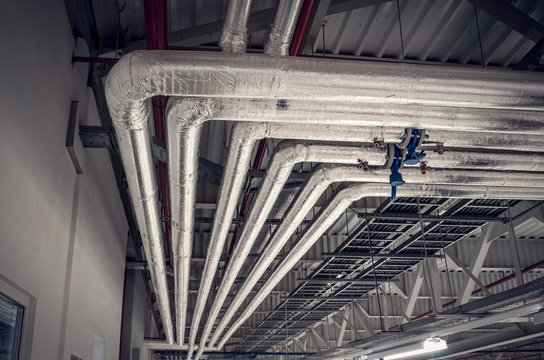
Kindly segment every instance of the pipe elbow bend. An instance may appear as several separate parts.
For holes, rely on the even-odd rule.
[[[256,141],[257,140],[267,137],[270,132],[269,126],[267,123],[257,122],[237,122],[233,124],[231,135],[231,141],[252,140]]]
[[[149,110],[145,103],[145,100],[155,95],[152,90],[153,86],[149,79],[156,78],[156,76],[152,76],[159,62],[153,52],[145,51],[134,51],[122,57],[113,67],[106,78],[105,85],[105,95],[108,106],[114,125],[131,130],[140,129],[147,125],[149,114]]]
[[[213,117],[221,107],[221,100],[216,98],[170,98],[168,102],[166,111],[167,115],[167,123],[169,128],[173,128],[178,132],[184,132],[191,129],[195,129],[206,121],[212,119]]]
[[[287,140],[283,140],[276,146],[273,157],[273,161],[278,163],[282,167],[291,167],[300,162],[306,161],[310,154],[310,146],[307,144],[299,141]]]

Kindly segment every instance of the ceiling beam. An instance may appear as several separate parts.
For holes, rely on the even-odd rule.
[[[527,70],[532,71],[535,67],[541,63],[544,52],[544,35],[534,46],[519,62],[514,68],[516,70]]]
[[[332,0],[328,8],[327,15],[331,15],[344,12],[355,10],[361,8],[373,6],[388,2],[395,1],[393,0]]]
[[[530,16],[519,9],[510,3],[504,0],[467,0],[478,8],[484,11],[529,39],[536,43],[539,42],[544,35],[544,26]]]
[[[168,33],[168,46],[185,46],[189,47],[218,42],[220,39],[223,26],[223,20],[220,20],[184,29],[173,31]],[[250,14],[247,26],[250,33],[268,29],[272,21],[274,14],[274,8],[269,8],[263,10],[257,11]],[[146,39],[141,39],[126,44],[125,51],[128,52],[146,48]]]

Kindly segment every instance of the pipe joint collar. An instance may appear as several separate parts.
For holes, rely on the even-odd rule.
[[[247,30],[245,29],[242,31],[234,31],[226,27],[223,27],[220,43],[223,52],[228,53],[240,54],[246,52],[247,42]]]

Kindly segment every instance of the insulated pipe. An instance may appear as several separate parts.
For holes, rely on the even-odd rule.
[[[343,164],[355,164],[365,162],[371,166],[382,166],[386,161],[386,153],[375,148],[364,146],[346,146],[303,142],[290,140],[280,142],[276,148],[274,154],[268,167],[267,174],[254,200],[251,208],[245,220],[241,235],[232,254],[231,260],[223,274],[221,284],[215,296],[214,304],[209,311],[205,327],[201,336],[200,344],[196,359],[201,355],[216,319],[226,298],[258,235],[291,173],[294,166],[299,163],[304,162],[336,163]],[[242,181],[246,178],[242,176],[240,180]]]
[[[124,121],[137,121],[144,113],[145,99],[155,95],[228,97],[235,98],[301,100],[323,102],[324,107],[332,101],[365,104],[380,104],[385,107],[389,104],[406,104],[457,107],[544,110],[544,74],[473,68],[356,62],[296,57],[274,57],[251,54],[241,54],[233,56],[205,52],[135,51],[124,56],[111,70],[106,81],[106,96],[112,117]]]
[[[280,100],[234,99],[218,99],[221,109],[222,118],[216,120],[226,120],[251,121],[251,119],[264,119],[276,121],[321,124],[353,125],[375,127],[418,128],[428,130],[459,131],[527,134],[540,135],[544,134],[544,111],[526,111],[503,109],[487,109],[444,106],[397,104],[371,104],[344,102],[322,102],[310,100]]]
[[[167,119],[168,137],[168,153],[169,159],[184,159],[179,162],[171,161],[169,167],[171,203],[172,207],[171,214],[171,227],[175,281],[174,298],[178,344],[182,345],[185,337],[185,329],[189,286],[190,264],[192,253],[194,226],[194,206],[196,199],[200,137],[203,123],[203,119],[209,118],[214,108],[208,104],[209,100],[204,99],[191,102],[185,102],[179,105],[178,116],[172,117],[169,110]]]
[[[337,166],[328,165],[317,167],[300,190],[269,241],[262,253],[221,320],[208,345],[213,347],[221,334],[252,289],[301,223],[328,186],[335,182],[388,182],[389,170],[374,170],[367,172],[352,166]],[[513,173],[501,172],[460,170],[453,172],[449,170],[434,170],[429,172],[424,176],[416,169],[405,168],[403,172],[403,177],[408,184],[418,183],[431,184],[472,184],[498,186],[544,187],[544,179],[541,173]],[[219,348],[226,342],[224,338]],[[388,196],[391,190],[388,184]],[[402,189],[404,186],[396,189]]]
[[[327,131],[327,127],[318,127],[306,125],[291,124],[246,122],[247,123],[236,123],[233,127],[226,161],[210,236],[206,259],[191,324],[191,329],[189,339],[189,353],[193,350],[198,328],[225,243],[236,209],[236,201],[244,185],[245,175],[248,171],[252,152],[255,141],[264,138],[295,138],[307,140],[333,140],[339,138],[337,133]],[[172,219],[172,223],[179,224],[190,216],[194,217],[194,193],[181,193],[180,189],[196,192],[196,183],[197,177],[182,175],[186,172],[193,174],[197,166],[196,162],[185,163],[185,159],[180,157],[182,152],[177,153],[180,144],[198,142],[199,136],[191,135],[192,140],[186,137],[177,141],[175,146],[170,146],[171,159],[177,159],[180,168],[175,172],[171,172],[171,184],[183,184],[183,186],[172,187],[172,204],[180,204],[178,217]],[[178,127],[188,119],[193,123],[201,123],[209,118],[198,114],[204,114],[197,111],[189,115],[186,107],[173,107],[168,113],[169,134],[175,134]],[[359,142],[372,142],[372,132],[365,131],[352,134],[350,139]],[[370,161],[382,164],[385,160],[385,154],[376,155],[377,160]],[[187,300],[188,287],[184,285],[179,295]],[[185,236],[184,241],[192,240],[192,233],[184,231]],[[180,258],[189,263],[190,256],[184,253]],[[191,108],[195,110],[206,106],[203,99],[199,107]],[[367,156],[374,151],[368,150]],[[190,250],[187,246],[181,249]],[[185,104],[192,104],[191,100]],[[185,195],[186,199],[179,199]],[[309,153],[308,158],[313,158]],[[191,168],[185,168],[188,164]],[[181,109],[181,113],[176,112]]]
[[[146,253],[153,271],[154,283],[168,340],[172,338],[171,320],[168,312],[166,278],[163,267],[162,245],[160,241],[160,231],[149,231],[145,228],[160,229],[157,205],[149,206],[149,199],[156,190],[156,181],[152,175],[144,179],[142,170],[152,169],[151,148],[150,139],[142,137],[142,129],[146,128],[149,115],[146,99],[156,95],[177,95],[275,99],[339,100],[345,102],[410,104],[491,108],[541,109],[544,90],[542,86],[543,77],[536,74],[514,74],[504,71],[439,67],[435,68],[404,64],[360,64],[355,62],[335,61],[295,58],[278,58],[253,55],[241,55],[226,57],[216,54],[195,52],[191,53],[160,51],[132,52],[123,57],[110,72],[106,81],[106,96],[115,129],[125,139],[120,142],[122,156],[127,171],[133,201],[140,209],[139,224],[152,238],[143,240],[152,244]],[[132,148],[133,143],[144,142],[145,146]],[[140,190],[143,182],[151,193]]]
[[[236,321],[231,325],[220,343],[219,348],[223,347],[227,341],[234,333],[249,317],[269,294],[277,284],[326,231],[346,210],[353,202],[365,197],[388,196],[390,192],[390,186],[385,184],[348,184],[343,185],[326,207],[321,210],[299,240],[276,268],[273,274],[269,276],[265,283],[251,301]],[[414,185],[410,184],[397,188],[398,196],[445,197],[503,198],[513,196],[518,199],[528,199],[543,198],[544,193],[542,188],[507,188],[469,185]],[[282,222],[286,222],[287,216]]]
[[[177,275],[175,296],[178,339],[182,339],[186,315],[188,292],[188,278],[193,234],[194,204],[198,166],[196,161],[202,123],[210,119],[228,120],[238,118],[262,121],[273,119],[303,122],[314,114],[309,113],[300,115],[301,111],[279,110],[276,101],[262,101],[257,107],[255,102],[233,99],[184,99],[171,101],[168,109],[169,159],[179,159],[179,167],[174,166],[170,171],[173,211],[175,212],[172,217],[173,246],[176,251],[174,265]],[[393,129],[371,128],[360,126],[346,126],[324,125],[317,127],[307,124],[268,123],[237,125],[236,129],[242,126],[244,135],[236,135],[233,144],[240,144],[232,147],[234,154],[231,159],[247,158],[248,154],[252,147],[253,141],[263,137],[290,138],[294,137],[306,139],[331,140],[341,139],[346,141],[369,142],[376,138],[383,139],[387,142],[399,142],[405,129]],[[224,238],[231,224],[223,223],[214,227],[212,239],[217,239],[216,233],[220,233],[219,240]],[[226,204],[230,204],[236,196],[236,189],[226,198],[220,196],[218,208],[223,209]],[[449,162],[461,165],[464,158],[477,164],[486,159],[476,156],[461,157]],[[213,258],[218,259],[224,242],[218,241],[210,244],[210,253],[218,252]],[[206,299],[211,285],[203,283],[203,294],[200,299]],[[445,145],[459,145],[454,141],[450,141],[456,137],[450,136],[444,139]],[[481,137],[481,133],[471,133],[459,138],[470,142],[470,135]],[[233,186],[228,173],[225,181],[231,181],[221,187],[227,190]],[[195,326],[199,320],[203,309],[196,310],[197,316],[193,317]],[[212,267],[205,271],[205,278],[216,271]],[[335,115],[323,121],[339,120],[342,115]],[[252,106],[259,111],[245,111]],[[243,165],[243,173],[247,172],[247,165]],[[503,119],[497,119],[498,122],[509,123]],[[233,163],[228,163],[226,169],[230,168]],[[244,154],[240,154],[240,149],[244,149]],[[196,332],[191,338],[196,339]],[[293,115],[286,116],[287,112]],[[510,145],[507,141],[503,144]],[[238,182],[240,189],[242,184]]]
[[[213,98],[207,99],[184,99],[171,100],[167,112],[174,112],[179,119],[190,118],[195,107],[206,106],[201,112],[210,114],[201,120],[253,121],[270,123],[272,127],[277,122],[296,123],[304,133],[303,126],[314,131],[319,131],[330,139],[357,142],[362,132],[370,134],[366,137],[371,141],[375,138],[387,142],[399,143],[404,134],[406,128],[423,128],[429,137],[424,142],[438,142],[447,147],[459,147],[501,149],[529,151],[541,151],[544,147],[544,139],[540,135],[544,135],[544,112],[517,111],[490,109],[464,109],[448,107],[429,107],[402,105],[394,106],[391,112],[389,106],[381,110],[375,105],[342,104],[330,103],[331,109],[312,101],[286,101]]]
[[[304,0],[280,0],[275,13],[273,22],[269,32],[267,41],[264,47],[264,53],[270,55],[276,55],[285,56],[289,55],[289,50],[292,38],[297,24],[297,20]]]
[[[158,190],[153,159],[151,155],[151,145],[148,120],[138,123],[115,123],[115,130],[124,168],[127,175],[127,181],[136,217],[138,223],[143,246],[163,326],[167,343],[172,344],[174,341],[174,337],[167,283],[165,255],[162,240],[162,225],[160,219],[160,212],[158,200]]]
[[[544,153],[531,153],[527,152],[515,153],[485,152],[460,150],[458,149],[447,149],[442,155],[435,152],[428,152],[424,160],[432,168],[467,169],[495,170],[518,171],[529,171],[544,172]],[[415,167],[406,164],[404,168]]]
[[[233,53],[241,53],[245,52],[247,45],[247,23],[251,8],[252,0],[229,0],[220,41],[220,46],[224,52]]]
[[[223,275],[221,284],[216,294],[213,305],[209,311],[196,358],[200,356],[218,314],[229,292],[231,287],[247,257],[276,200],[284,186],[295,164],[301,162],[340,163],[360,163],[366,161],[370,166],[383,165],[386,160],[384,154],[372,149],[360,147],[319,144],[288,140],[280,143],[276,148],[263,183],[260,187],[250,211],[245,220],[240,239],[235,248],[232,257]],[[479,152],[469,152],[449,151],[441,155],[430,153],[428,159],[433,168],[468,168],[512,170],[544,171],[544,157],[537,155],[529,155],[517,156],[506,154],[483,154]]]

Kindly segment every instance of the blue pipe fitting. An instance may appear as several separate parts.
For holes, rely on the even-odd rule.
[[[396,187],[404,185],[405,183],[399,170],[399,166],[401,165],[402,154],[401,150],[395,144],[395,149],[394,154],[395,158],[392,165],[391,164],[390,184],[392,188],[391,198],[391,202],[394,202],[396,198]]]
[[[407,152],[404,162],[404,164],[409,165],[417,165],[422,159],[426,157],[426,153],[424,151],[418,152],[416,150],[419,145],[421,141],[421,133],[419,129],[412,129],[412,136],[410,141],[408,145]]]

